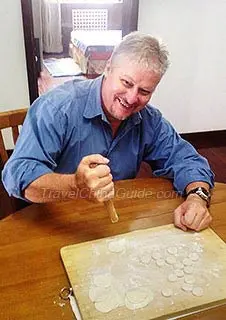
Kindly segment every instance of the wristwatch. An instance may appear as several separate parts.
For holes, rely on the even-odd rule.
[[[206,201],[207,205],[207,207],[209,207],[211,198],[211,195],[209,191],[203,187],[199,187],[195,188],[191,190],[186,194],[186,198],[191,194],[196,194],[202,199]]]

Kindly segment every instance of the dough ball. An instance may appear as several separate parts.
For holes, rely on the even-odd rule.
[[[172,296],[173,292],[170,288],[163,288],[161,292],[164,297],[168,297]]]
[[[145,290],[139,287],[137,288],[135,288],[130,290],[126,292],[126,298],[127,298],[129,302],[136,304],[141,302],[145,300],[145,299],[148,295],[148,292]]]
[[[204,292],[203,288],[199,287],[194,287],[192,291],[192,294],[198,297],[199,297],[203,296]]]
[[[106,273],[104,274],[100,274],[94,275],[93,280],[94,285],[98,286],[99,287],[107,287],[111,286],[112,281],[112,277],[110,273]]]
[[[175,257],[171,256],[170,256],[166,258],[166,262],[171,265],[176,263],[176,261]]]
[[[182,290],[187,292],[192,291],[193,287],[193,285],[192,284],[184,283],[181,288],[182,288]]]
[[[191,284],[195,283],[195,277],[192,275],[185,275],[184,282],[185,280],[185,283]]]
[[[109,241],[108,246],[108,250],[113,253],[119,253],[124,251],[126,247],[125,243],[126,245],[125,239],[116,239],[118,240],[113,240]]]
[[[173,255],[177,254],[178,250],[177,247],[173,246],[169,247],[168,246],[167,251],[168,253]]]
[[[183,269],[184,268],[184,264],[180,262],[176,262],[174,265],[174,269]]]
[[[145,265],[150,264],[151,260],[152,259],[150,254],[146,253],[142,255],[141,254],[140,259],[141,263],[145,264],[147,264]]]
[[[199,255],[195,252],[191,252],[193,253],[190,253],[188,257],[193,261],[195,261],[199,260]]]
[[[117,298],[117,296],[115,299],[115,296],[111,295],[104,300],[99,302],[95,302],[95,308],[99,311],[103,313],[107,313],[118,307],[119,305]]]
[[[165,264],[165,263],[164,259],[160,259],[156,260],[156,265],[160,267],[164,266]]]
[[[97,302],[105,300],[109,294],[110,291],[109,288],[98,287],[94,286],[95,287],[90,287],[89,292],[89,297],[92,302]]]
[[[160,252],[161,251],[156,250],[152,252],[152,258],[155,260],[157,260],[161,258],[162,256]]]
[[[191,266],[193,264],[192,260],[188,258],[184,258],[183,260],[183,264],[186,266]]]
[[[149,297],[146,297],[142,302],[138,303],[134,304],[136,303],[131,303],[126,297],[125,299],[125,306],[130,310],[134,310],[146,307],[149,303],[150,302]]]
[[[173,273],[171,274],[169,274],[168,279],[169,282],[173,282],[177,281],[177,275]]]
[[[138,287],[140,288],[135,288],[130,290],[126,292],[125,303],[126,307],[131,310],[133,310],[145,307],[146,306],[152,301],[154,297],[152,292],[151,290],[144,287]]]
[[[184,271],[180,269],[177,269],[174,271],[177,277],[180,278],[184,276]]]
[[[184,272],[187,274],[191,274],[195,271],[194,270],[193,266],[185,266],[184,268]]]

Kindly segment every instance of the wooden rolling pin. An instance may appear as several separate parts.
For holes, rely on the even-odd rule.
[[[115,208],[114,205],[113,201],[112,200],[108,200],[104,202],[105,207],[107,211],[112,223],[114,223],[118,222],[119,218]]]
[[[118,222],[119,218],[115,208],[114,205],[113,200],[106,200],[108,201],[104,201],[104,204],[107,212],[110,218],[112,223],[114,223]],[[89,166],[92,168],[93,168],[97,166],[98,165],[94,163]]]

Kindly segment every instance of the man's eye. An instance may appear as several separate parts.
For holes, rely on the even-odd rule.
[[[122,81],[123,85],[129,88],[133,86],[132,83],[131,83],[128,81],[124,79],[120,80]]]
[[[141,95],[146,96],[147,96],[151,94],[151,92],[144,90],[141,89],[140,92]]]

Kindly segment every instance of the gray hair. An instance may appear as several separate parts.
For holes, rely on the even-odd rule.
[[[112,54],[110,62],[113,67],[118,61],[122,57],[128,57],[137,64],[141,65],[147,69],[154,71],[163,75],[167,69],[169,65],[168,55],[169,54],[165,46],[162,44],[155,38],[149,35],[145,34],[135,31],[125,36],[121,42],[116,46]]]

